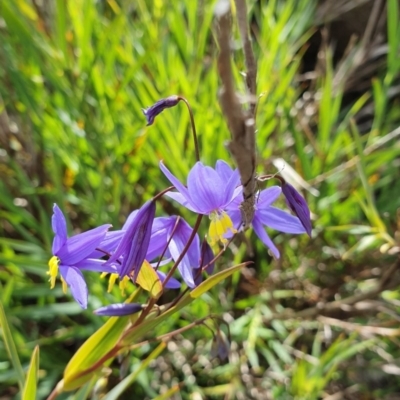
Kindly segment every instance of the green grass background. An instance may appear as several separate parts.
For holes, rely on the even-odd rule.
[[[276,262],[252,234],[247,234],[248,241],[235,243],[217,269],[250,259],[255,262],[246,275],[236,274],[149,335],[163,334],[212,313],[221,316],[231,327],[231,361],[221,362],[210,357],[212,333],[202,325],[174,338],[160,355],[138,374],[120,398],[154,399],[179,382],[180,391],[160,398],[187,399],[319,399],[346,389],[360,398],[389,398],[400,391],[398,380],[400,355],[398,333],[400,298],[398,285],[378,292],[365,306],[373,312],[337,313],[332,321],[301,313],[306,309],[325,302],[339,301],[375,288],[384,272],[398,259],[400,186],[398,127],[400,117],[398,101],[391,94],[400,71],[400,26],[397,0],[388,0],[387,48],[382,66],[376,69],[364,94],[345,104],[346,71],[350,71],[361,45],[358,41],[340,65],[333,65],[330,47],[321,52],[324,66],[308,86],[299,77],[302,59],[315,28],[316,1],[300,0],[248,2],[258,68],[257,142],[260,173],[276,173],[272,158],[282,158],[319,192],[304,191],[313,214],[313,239],[271,233],[283,256]],[[218,103],[219,78],[217,74],[213,16],[215,1],[180,0],[172,3],[159,0],[116,1],[56,0],[40,7],[30,0],[2,0],[0,12],[0,296],[22,366],[26,370],[35,345],[40,345],[38,399],[45,398],[60,378],[67,363],[82,342],[105,322],[91,313],[94,308],[121,299],[117,291],[107,295],[106,284],[95,274],[86,274],[90,290],[89,310],[83,311],[58,286],[50,291],[46,273],[52,238],[50,219],[54,201],[65,211],[71,233],[110,222],[117,230],[131,211],[169,184],[157,168],[160,159],[183,181],[195,160],[188,113],[182,104],[165,112],[148,128],[141,109],[170,94],[180,94],[187,98],[194,111],[203,162],[213,166],[217,158],[232,162],[224,145],[230,136]],[[0,398],[17,399],[19,370],[10,361],[4,342],[0,342]],[[99,399],[118,383],[119,364],[114,362],[108,376],[75,394],[63,394],[60,399]],[[238,92],[246,93],[242,73],[245,69],[237,28],[233,23],[233,63]],[[138,369],[157,344],[148,344],[126,356],[127,371]],[[177,211],[193,223],[193,215],[165,200],[158,205],[158,215]],[[369,106],[372,110],[367,129],[360,133],[356,115]],[[385,335],[369,328],[386,327]]]

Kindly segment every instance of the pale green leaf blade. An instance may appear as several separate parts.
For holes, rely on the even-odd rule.
[[[10,359],[17,376],[19,386],[21,391],[23,390],[25,383],[25,378],[24,374],[15,344],[13,338],[7,319],[2,303],[0,301],[0,324],[5,346]]]
[[[130,320],[128,316],[125,317],[112,317],[98,330],[91,336],[87,340],[78,350],[68,364],[64,372],[64,384],[63,389],[68,391],[79,387],[88,381],[97,370],[97,368],[92,371],[86,371],[100,360],[115,347],[120,337]],[[103,365],[101,364],[99,368]]]
[[[38,377],[39,365],[39,346],[36,346],[33,352],[26,379],[24,390],[22,396],[22,400],[28,400],[35,399],[36,397]]]
[[[213,275],[203,282],[189,293],[192,298],[197,298],[208,291],[213,287],[223,280],[227,278],[233,274],[238,271],[244,266],[249,263],[244,263],[228,268]]]
[[[149,356],[141,363],[138,369],[137,369],[127,376],[106,395],[102,400],[118,400],[123,392],[134,382],[139,374],[149,366],[150,362],[158,357],[165,348],[166,345],[163,341],[157,348],[153,350]]]

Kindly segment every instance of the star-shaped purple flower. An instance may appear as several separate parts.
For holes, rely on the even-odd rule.
[[[268,235],[264,228],[266,226],[285,233],[299,234],[306,233],[304,226],[298,218],[284,211],[270,205],[278,198],[282,191],[279,186],[274,186],[260,192],[255,207],[255,211],[252,223],[254,231],[261,240],[272,252],[276,258],[280,258],[280,253]],[[242,222],[241,212],[239,207],[242,200],[242,198],[238,197],[229,205],[227,211],[233,222],[234,226],[239,226]]]
[[[215,169],[208,166],[204,166],[201,162],[197,162],[188,174],[187,187],[185,186],[160,162],[160,169],[179,192],[169,192],[165,194],[190,210],[199,214],[208,215],[211,221],[208,234],[211,244],[216,243],[219,239],[224,245],[227,241],[224,235],[228,232],[235,233],[236,230],[229,216],[225,211],[228,206],[241,192],[239,176],[237,170],[233,171],[228,164],[221,160],[217,161]]]
[[[65,292],[67,284],[68,285],[75,300],[79,303],[82,308],[87,308],[88,290],[83,276],[81,270],[91,270],[103,272],[108,269],[103,267],[104,261],[89,258],[102,241],[111,225],[107,224],[68,238],[65,218],[59,207],[55,204],[53,208],[52,227],[55,236],[53,240],[52,250],[53,256],[49,261],[49,271],[51,288],[54,288],[56,279],[59,271]]]

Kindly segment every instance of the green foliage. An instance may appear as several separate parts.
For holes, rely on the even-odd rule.
[[[36,346],[33,352],[30,365],[28,370],[26,382],[23,392],[22,399],[24,400],[28,400],[36,398],[39,367],[39,348],[40,347]]]
[[[372,340],[350,334],[341,326],[331,326],[308,313],[311,308],[337,301],[337,319],[352,319],[353,325],[365,327],[392,326],[399,311],[399,290],[389,286],[380,297],[381,280],[399,248],[398,194],[400,190],[398,130],[398,100],[392,95],[400,72],[399,48],[400,38],[399,7],[397,0],[387,1],[387,52],[382,66],[374,74],[367,89],[351,102],[346,99],[348,78],[363,45],[358,42],[338,65],[333,60],[332,48],[320,48],[324,66],[308,84],[298,76],[309,39],[315,30],[316,1],[298,0],[248,1],[258,67],[257,141],[260,173],[274,173],[273,158],[281,158],[312,186],[307,200],[314,215],[314,238],[274,236],[283,256],[281,261],[273,260],[251,233],[231,247],[215,275],[184,297],[168,311],[150,314],[135,330],[129,330],[136,320],[111,318],[105,322],[90,311],[121,298],[118,292],[106,293],[106,284],[93,273],[86,274],[90,290],[89,311],[84,312],[57,287],[50,291],[46,274],[52,239],[50,216],[54,201],[65,211],[70,232],[111,222],[117,230],[131,211],[165,187],[166,181],[157,167],[160,159],[183,181],[194,160],[194,148],[190,136],[190,119],[183,105],[164,112],[149,129],[140,109],[170,94],[182,94],[193,106],[203,162],[213,165],[218,158],[230,160],[224,145],[230,135],[219,109],[217,94],[219,86],[213,30],[213,1],[179,0],[174,5],[158,0],[116,1],[56,0],[44,8],[29,0],[2,0],[0,9],[0,272],[1,293],[0,392],[6,398],[17,398],[17,386],[27,399],[36,390],[38,399],[46,398],[64,375],[64,389],[78,389],[76,393],[62,394],[59,399],[94,399],[107,392],[106,398],[172,398],[178,391],[184,400],[197,396],[232,399],[238,397],[315,399],[334,391],[334,384],[352,385],[354,376],[345,370],[356,371],[360,359],[382,374],[384,363],[393,363],[400,355],[393,338],[371,332]],[[232,343],[229,364],[210,359],[211,323],[189,325],[212,314],[224,317],[220,327]],[[372,316],[341,300],[376,289]],[[112,352],[117,343],[130,348],[127,376],[117,383],[119,366]],[[246,87],[241,73],[245,68],[241,49],[233,45],[234,76],[242,94]],[[168,349],[151,341],[137,348],[134,344],[159,337],[173,331],[178,332],[168,340]],[[400,390],[398,384],[386,374],[387,388],[376,397]],[[174,203],[163,200],[157,212],[178,212]],[[371,393],[370,380],[357,379],[359,393]],[[359,122],[359,114],[374,109],[366,130]],[[87,370],[108,353],[107,369]],[[252,258],[254,265],[242,268],[239,264]],[[183,210],[184,217],[194,222],[192,214]],[[234,45],[239,36],[234,25]],[[139,301],[149,301],[140,292]]]

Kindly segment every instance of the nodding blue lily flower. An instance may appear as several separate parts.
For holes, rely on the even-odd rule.
[[[168,192],[166,195],[192,211],[199,214],[208,215],[210,219],[210,223],[208,235],[211,244],[221,241],[225,245],[227,240],[225,235],[229,232],[236,233],[236,230],[226,210],[229,205],[237,196],[241,194],[240,179],[237,170],[233,171],[228,164],[221,160],[217,161],[215,169],[208,166],[204,166],[201,162],[197,162],[188,174],[187,187],[185,186],[160,162],[160,168],[170,182],[174,185],[178,192]]]
[[[122,261],[117,266],[118,274],[120,278],[131,277],[135,282],[140,269],[146,257],[150,241],[152,226],[155,216],[155,210],[156,208],[154,200],[150,200],[141,207],[133,217],[131,222],[126,230],[123,231],[123,234],[114,253],[110,257],[106,264],[109,265],[115,263],[117,263],[122,256]]]
[[[298,218],[284,211],[270,205],[280,196],[282,189],[278,186],[274,186],[261,191],[258,195],[258,200],[255,205],[255,211],[252,223],[254,231],[261,240],[272,252],[276,258],[280,258],[280,253],[268,235],[264,228],[264,226],[270,227],[278,231],[294,234],[299,234],[306,233],[306,229]],[[242,201],[242,197],[238,197],[228,206],[227,211],[235,226],[239,226],[242,222],[242,218],[240,210],[240,204]]]
[[[83,276],[81,270],[104,271],[108,269],[103,267],[104,261],[89,258],[102,241],[111,225],[103,225],[83,233],[68,238],[66,221],[62,212],[58,206],[54,203],[52,221],[52,228],[55,235],[52,246],[52,251],[53,255],[49,261],[49,271],[51,288],[54,288],[56,279],[60,271],[64,294],[66,291],[68,285],[74,298],[82,308],[87,308],[88,290]]]
[[[282,192],[286,198],[286,202],[288,206],[294,213],[299,219],[306,231],[309,236],[311,237],[312,228],[310,216],[310,211],[306,201],[303,197],[293,186],[286,182],[282,186]]]
[[[180,99],[177,95],[172,95],[164,99],[162,99],[158,101],[153,105],[147,108],[143,109],[142,110],[142,111],[146,118],[147,122],[147,126],[151,125],[154,123],[155,117],[167,108],[169,108],[173,107],[178,104],[178,103]]]

